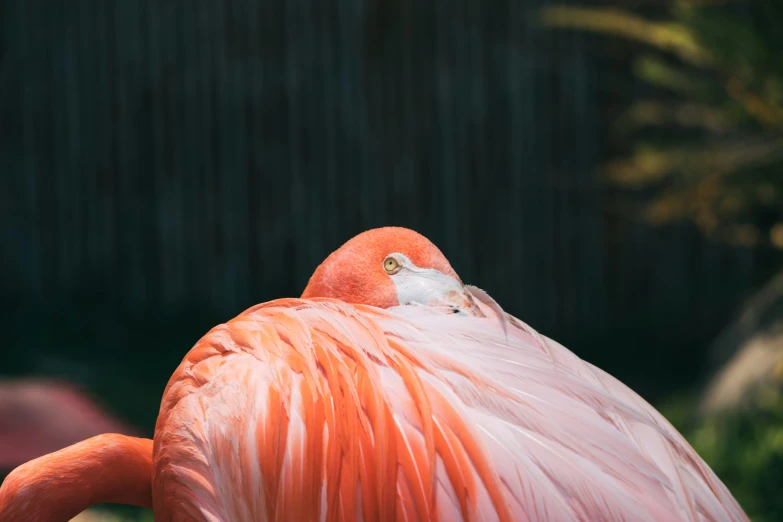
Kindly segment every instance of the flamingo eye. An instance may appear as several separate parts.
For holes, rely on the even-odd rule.
[[[383,264],[385,271],[391,275],[397,273],[401,268],[399,261],[393,257],[390,256],[385,259]]]

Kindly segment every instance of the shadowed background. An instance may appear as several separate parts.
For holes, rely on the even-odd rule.
[[[143,435],[151,435],[165,382],[186,352],[209,328],[264,300],[299,295],[315,267],[345,240],[366,229],[386,225],[413,227],[439,246],[464,281],[485,289],[508,311],[625,382],[656,405],[677,403],[667,414],[682,428],[703,429],[708,420],[691,412],[705,385],[755,331],[783,317],[781,306],[750,325],[748,332],[711,346],[783,265],[783,203],[780,171],[783,123],[779,28],[783,13],[770,2],[580,2],[593,10],[569,11],[538,0],[515,1],[329,0],[251,1],[0,0],[0,250],[1,312],[0,376],[4,379],[54,378],[74,383],[107,413]],[[736,453],[741,437],[713,455],[684,432],[757,520],[775,519],[773,507],[741,491],[748,477],[741,464],[720,468],[722,454]],[[783,409],[775,400],[771,442],[773,463],[783,462]],[[713,438],[757,425],[745,417],[709,432]],[[773,492],[783,486],[781,472],[760,480]]]

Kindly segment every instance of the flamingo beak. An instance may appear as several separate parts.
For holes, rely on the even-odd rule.
[[[400,305],[417,304],[438,307],[447,307],[474,315],[477,309],[472,297],[459,280],[438,270],[429,268],[422,268],[408,265],[395,276],[393,280],[397,290],[397,294]]]

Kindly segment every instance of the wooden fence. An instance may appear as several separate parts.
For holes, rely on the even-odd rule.
[[[606,45],[585,35],[537,28],[534,11],[541,1],[307,0],[137,0],[0,0],[0,158],[2,215],[0,277],[3,295],[12,303],[99,298],[127,311],[169,309],[196,302],[227,317],[254,303],[300,292],[314,267],[333,249],[362,229],[391,224],[414,227],[438,244],[464,279],[487,289],[502,305],[543,332],[566,339],[635,327],[659,333],[661,342],[705,341],[716,332],[741,297],[769,273],[768,255],[709,243],[687,226],[654,229],[617,210],[617,195],[599,183],[599,164],[608,158],[607,131],[614,113],[640,93],[625,61],[606,66]]]

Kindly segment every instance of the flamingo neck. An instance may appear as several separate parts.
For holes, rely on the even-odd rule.
[[[35,459],[15,469],[0,486],[0,520],[23,520],[52,521],[69,520],[93,505],[105,503],[127,504],[142,507],[151,508],[152,440],[136,438],[115,434],[106,434],[91,438],[53,453]]]

